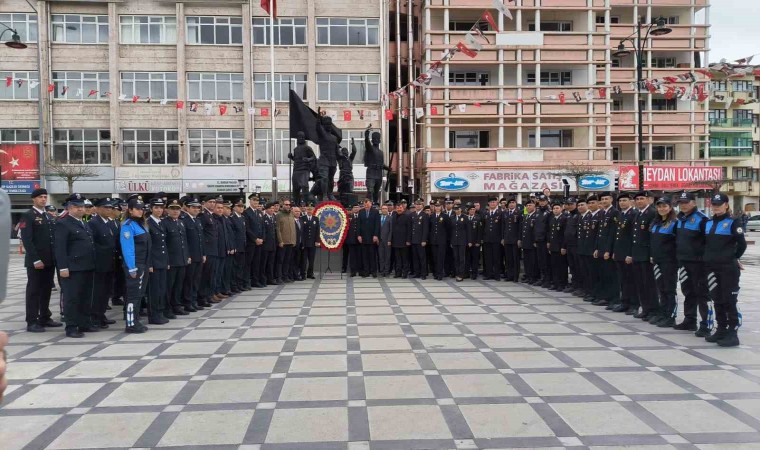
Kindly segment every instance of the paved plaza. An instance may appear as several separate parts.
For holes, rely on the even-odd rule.
[[[725,350],[685,332],[658,329],[628,316],[604,311],[567,294],[505,282],[339,278],[339,273],[320,279],[251,291],[138,336],[123,334],[123,322],[79,340],[65,338],[61,329],[40,334],[25,333],[23,292],[27,281],[20,256],[12,257],[9,296],[0,306],[0,329],[10,332],[9,363],[10,388],[0,411],[0,449],[169,448],[226,449],[481,449],[521,447],[759,449],[760,445],[760,265],[748,265],[742,276],[740,303],[745,321],[740,333],[743,346]]]

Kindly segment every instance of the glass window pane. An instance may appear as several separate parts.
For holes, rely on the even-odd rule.
[[[215,30],[215,35],[216,41],[214,42],[218,45],[224,45],[230,43],[230,30],[229,26],[221,25],[216,25]]]

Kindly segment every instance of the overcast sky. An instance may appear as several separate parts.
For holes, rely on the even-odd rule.
[[[760,0],[712,0],[710,10],[711,34],[709,62],[718,62],[722,57],[730,61],[745,57],[760,52],[760,25],[758,21],[760,9]],[[756,56],[754,64],[760,63],[760,56]]]

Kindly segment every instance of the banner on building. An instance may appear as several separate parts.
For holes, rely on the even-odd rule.
[[[10,194],[29,194],[35,189],[40,187],[40,173],[38,153],[38,144],[0,144],[0,177],[3,190]]]
[[[721,180],[723,176],[723,167],[665,166],[644,166],[644,190],[686,190],[709,189],[713,187],[710,182]],[[639,166],[620,166],[619,171],[619,190],[637,190],[639,186]]]
[[[460,192],[465,193],[522,193],[539,192],[546,188],[554,192],[563,192],[564,186],[563,177],[572,191],[578,190],[576,181],[563,176],[552,170],[543,170],[497,169],[491,170],[453,172],[434,171],[430,172],[431,192],[438,193]],[[586,191],[613,189],[615,180],[615,171],[607,171],[598,175],[590,175],[582,177],[579,181],[580,189]]]

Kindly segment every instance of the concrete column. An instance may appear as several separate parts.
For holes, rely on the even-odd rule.
[[[246,154],[245,161],[246,165],[252,165],[254,160],[253,153],[253,115],[248,114],[248,110],[253,106],[252,101],[253,72],[252,61],[252,14],[249,3],[242,4],[243,30],[243,72],[244,82],[243,86],[244,106],[244,133],[246,144]]]
[[[187,128],[187,112],[189,105],[187,92],[186,61],[185,46],[186,48],[186,21],[184,9],[184,3],[178,2],[176,5],[177,27],[177,38],[176,49],[177,59],[176,63],[177,71],[177,91],[178,99],[186,102],[184,108],[176,110],[178,121],[178,135],[180,143],[180,149],[179,166],[187,165],[189,161],[189,146]]]
[[[112,165],[117,168],[123,164],[123,154],[121,145],[120,118],[120,102],[118,98],[121,93],[120,88],[119,59],[119,20],[117,8],[118,3],[108,3],[108,10],[109,33],[108,50],[108,62],[110,89],[112,94],[109,99],[109,125],[111,136]]]

